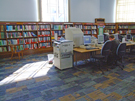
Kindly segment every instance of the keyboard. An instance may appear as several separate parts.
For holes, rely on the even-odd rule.
[[[89,47],[91,48],[86,48],[86,50],[97,49],[99,48]]]

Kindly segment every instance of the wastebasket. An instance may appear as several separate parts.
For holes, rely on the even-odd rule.
[[[53,63],[54,55],[55,54],[49,54],[47,55],[48,57],[49,64],[52,64]]]

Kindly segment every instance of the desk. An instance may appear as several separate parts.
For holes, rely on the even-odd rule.
[[[134,50],[135,43],[126,43],[127,49],[129,49],[129,53],[133,52],[132,51],[133,48]]]
[[[74,59],[76,67],[77,65],[77,61],[80,60],[85,60],[83,59],[87,60],[85,59],[90,59],[90,54],[91,56],[93,52],[100,51],[101,49],[101,47],[97,48],[99,49],[92,49],[88,50],[81,48],[75,48],[73,49],[74,53]]]
[[[91,56],[93,52],[101,51],[102,47],[99,47],[99,49],[94,49],[88,50],[81,48],[75,48],[73,49],[74,53],[74,60],[76,67],[77,65],[77,61],[82,60],[90,59],[90,55]],[[135,43],[126,43],[127,48],[128,47],[131,47],[135,45]]]

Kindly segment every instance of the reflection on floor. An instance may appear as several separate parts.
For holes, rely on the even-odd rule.
[[[24,56],[24,58],[20,60],[16,59],[10,60],[10,58],[2,59],[0,61],[0,101],[134,101],[135,99],[135,63],[129,63],[126,59],[125,63],[125,67],[126,66],[123,71],[119,68],[117,67],[114,69],[109,69],[109,71],[105,71],[105,75],[102,75],[100,71],[97,70],[94,74],[91,74],[91,65],[83,65],[78,67],[83,71],[80,71],[74,68],[64,70],[60,70],[56,68],[52,65],[48,64],[47,58],[47,54],[46,53],[38,55]],[[78,63],[82,65],[83,62]]]

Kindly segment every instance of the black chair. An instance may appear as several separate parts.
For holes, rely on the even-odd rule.
[[[123,57],[125,56],[126,52],[126,43],[120,43],[117,48],[116,53],[116,63],[123,71],[124,66],[123,61]],[[117,63],[120,62],[120,64]]]
[[[101,64],[102,62],[107,63],[107,59],[110,53],[111,46],[112,44],[110,40],[107,40],[104,44],[101,50],[101,54],[93,55],[92,58],[96,60],[94,61],[98,63],[95,63],[99,65],[98,67],[102,72],[102,74],[104,74],[103,70],[101,68]]]

